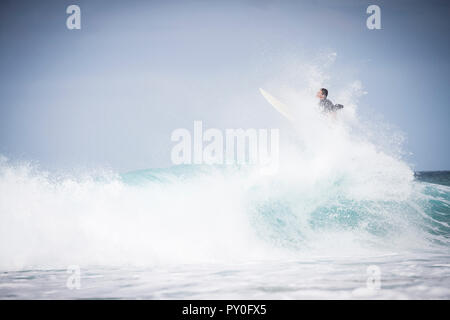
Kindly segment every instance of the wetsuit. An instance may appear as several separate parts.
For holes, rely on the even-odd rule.
[[[323,99],[321,99],[319,103],[319,106],[322,107],[322,111],[327,112],[331,112],[336,110],[335,106],[334,105],[329,99],[325,98]]]
[[[329,99],[325,98],[321,100],[320,99],[319,106],[323,108],[322,109],[323,112],[333,112],[339,109],[343,108],[343,106],[338,104],[336,105],[333,104]]]

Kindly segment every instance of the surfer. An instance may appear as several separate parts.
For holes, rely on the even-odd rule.
[[[328,90],[324,88],[322,88],[317,92],[316,97],[320,99],[319,104],[319,105],[324,113],[328,113],[332,112],[334,116],[336,111],[343,108],[343,105],[338,104],[334,104],[327,98],[328,94]]]

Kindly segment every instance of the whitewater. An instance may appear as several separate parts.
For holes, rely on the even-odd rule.
[[[351,299],[368,298],[383,299],[450,298],[450,185],[418,179],[408,163],[404,161],[398,151],[399,140],[396,135],[367,128],[357,116],[354,92],[361,88],[353,84],[338,97],[345,107],[337,120],[329,119],[315,109],[310,87],[302,91],[281,88],[273,91],[285,102],[301,111],[294,126],[288,122],[282,132],[278,172],[266,174],[253,165],[182,165],[120,173],[108,170],[76,174],[48,172],[29,162],[17,162],[3,158],[0,162],[0,298],[32,298],[36,299],[65,298],[234,299]],[[67,267],[75,265],[81,269],[81,286],[73,291],[67,287]]]

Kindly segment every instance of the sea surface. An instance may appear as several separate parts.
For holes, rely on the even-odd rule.
[[[53,178],[27,167],[4,164],[1,171],[1,191],[10,195],[1,201],[0,299],[450,299],[450,172],[400,172],[397,167],[394,175],[365,177],[359,181],[345,172],[324,178],[306,175],[290,180],[285,177],[262,178],[246,170],[230,170],[222,168],[179,166],[167,169],[154,169],[131,172],[126,174],[76,180],[69,178]]]

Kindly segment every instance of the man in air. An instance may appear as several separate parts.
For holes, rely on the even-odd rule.
[[[343,108],[343,105],[337,104],[335,105],[327,98],[328,94],[328,90],[324,88],[322,88],[317,92],[316,97],[320,99],[319,104],[319,105],[324,113],[328,113],[332,112],[334,116],[336,111]]]

